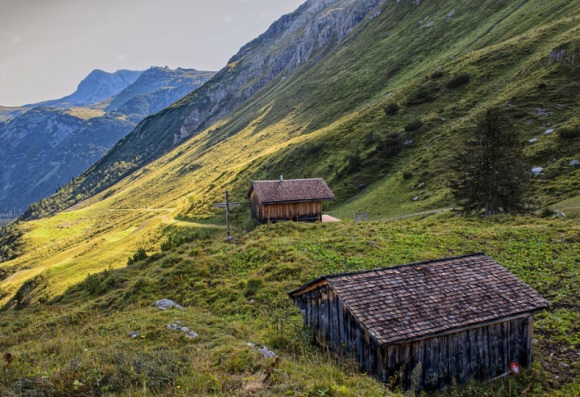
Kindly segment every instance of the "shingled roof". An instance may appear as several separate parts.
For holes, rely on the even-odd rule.
[[[248,193],[248,198],[251,194],[252,190],[256,193],[258,199],[261,204],[266,204],[290,202],[331,200],[336,198],[323,178],[313,178],[311,179],[273,180],[253,181],[251,189]]]
[[[293,298],[324,285],[330,285],[354,316],[380,346],[397,342],[420,339],[427,336],[546,308],[550,304],[534,290],[484,253],[473,255],[405,265],[381,269],[321,277],[306,285],[288,293]]]

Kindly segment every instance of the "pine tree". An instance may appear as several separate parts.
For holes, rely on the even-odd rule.
[[[526,194],[529,188],[529,173],[525,163],[521,144],[518,140],[517,132],[504,112],[497,108],[487,110],[485,115],[478,124],[473,138],[467,141],[464,149],[459,151],[454,160],[453,170],[455,174],[449,185],[452,193],[463,213],[483,213],[487,216],[502,213],[516,214],[525,212],[527,207]]]

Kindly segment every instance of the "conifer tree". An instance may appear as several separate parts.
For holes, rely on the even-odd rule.
[[[516,214],[525,212],[527,207],[526,195],[529,188],[529,173],[525,163],[521,144],[518,140],[518,135],[509,119],[501,109],[495,108],[488,110],[474,131],[474,137],[467,141],[464,148],[455,156],[453,165],[454,175],[449,184],[452,193],[463,213],[483,213],[487,216],[502,213]]]

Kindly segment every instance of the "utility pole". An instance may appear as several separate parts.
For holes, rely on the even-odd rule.
[[[226,218],[227,236],[228,240],[232,239],[231,235],[230,226],[230,207],[238,207],[242,204],[240,203],[230,203],[229,198],[229,191],[226,191],[225,194],[226,198],[226,202],[224,203],[220,203],[214,204],[215,207],[222,208],[226,208]]]

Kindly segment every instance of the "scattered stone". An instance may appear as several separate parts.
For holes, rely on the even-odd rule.
[[[187,334],[185,336],[192,339],[197,337],[198,335],[195,331],[191,330],[191,332],[188,327],[184,326],[180,326],[177,321],[176,323],[168,324],[165,329],[179,331]]]
[[[404,142],[404,146],[408,146],[412,144],[413,144],[413,140],[407,140]]]
[[[256,345],[250,342],[248,342],[247,345],[248,347],[255,348],[256,346]]]
[[[546,129],[545,134],[550,134],[554,132],[556,130],[552,128],[551,128],[547,130]]]
[[[378,248],[377,249],[379,248],[377,244],[375,242],[371,241],[369,241],[369,245],[374,248]],[[346,262],[346,257],[345,260]]]
[[[264,358],[274,358],[278,356],[274,353],[274,352],[270,350],[265,346],[261,347],[263,348],[258,349],[262,354]]]
[[[548,109],[540,107],[536,108],[535,107],[535,111],[536,115],[544,117],[548,116],[552,114]]]
[[[426,183],[423,182],[419,184],[418,187],[420,189],[426,186]]]
[[[448,13],[446,17],[446,18],[448,21],[455,15],[456,11],[454,8],[453,10]]]
[[[158,300],[155,304],[156,307],[162,310],[166,310],[170,308],[176,308],[183,311],[183,307],[180,305],[171,300],[167,299]]]
[[[435,22],[436,21],[431,21],[426,24],[426,28],[430,28],[430,27],[434,26]]]
[[[446,118],[442,117],[440,118],[442,122],[446,122]]]
[[[136,331],[132,331],[130,335],[130,337],[134,339],[138,337],[139,336],[137,332]]]
[[[411,200],[413,201],[417,201],[420,199],[418,198],[420,197],[416,196]]]
[[[571,166],[575,167],[580,166],[580,161],[576,159],[575,159],[570,162],[570,166]]]
[[[541,174],[545,168],[537,166],[531,169],[531,173],[535,176],[537,176]]]
[[[530,142],[528,143],[532,144],[538,142],[538,139],[536,138],[534,138],[528,141]]]

